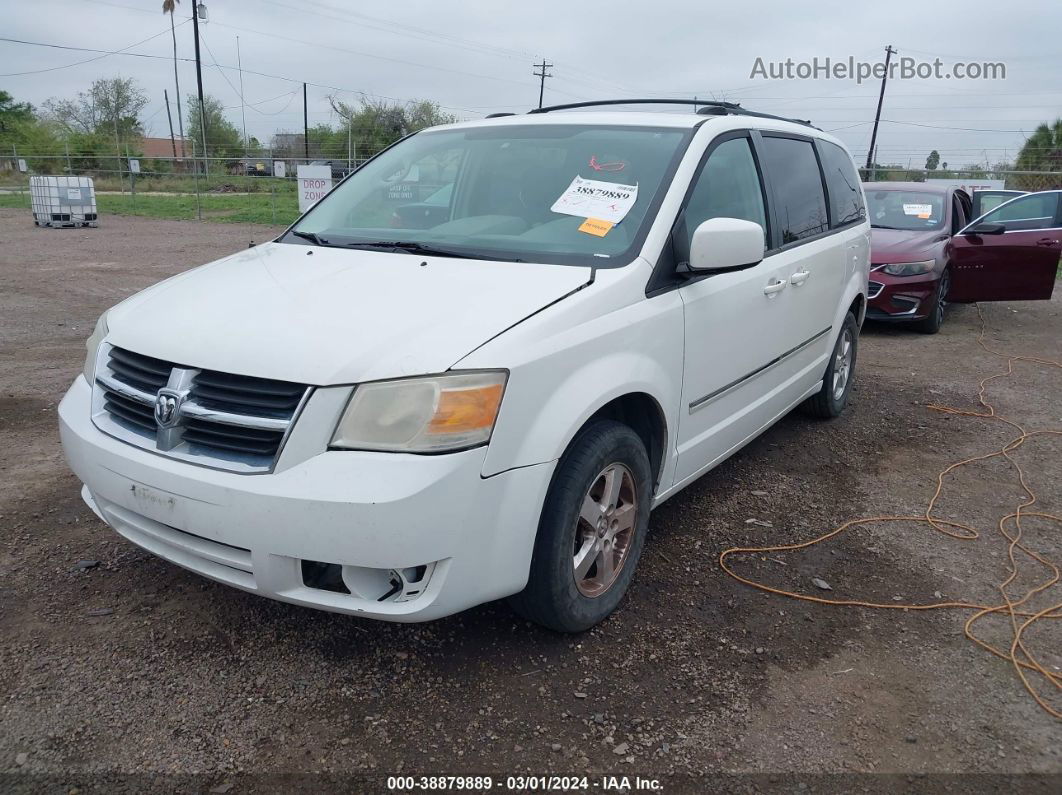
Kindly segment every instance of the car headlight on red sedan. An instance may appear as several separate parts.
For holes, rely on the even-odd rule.
[[[935,260],[913,262],[885,264],[882,269],[883,272],[894,276],[912,276],[921,275],[929,272],[934,268]]]

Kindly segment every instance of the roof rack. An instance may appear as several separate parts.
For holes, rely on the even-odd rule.
[[[743,109],[739,103],[717,101],[695,100],[681,98],[643,98],[641,99],[619,99],[586,101],[548,106],[530,110],[527,114],[535,114],[590,107],[636,104],[647,104],[688,105],[695,107],[699,115],[739,115],[778,120],[795,123],[811,127],[813,126],[809,120],[803,120]]]

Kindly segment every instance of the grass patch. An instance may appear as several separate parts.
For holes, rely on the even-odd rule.
[[[227,195],[223,194],[201,195],[200,200],[204,221],[223,223],[247,223],[286,226],[298,217],[297,197],[293,191],[280,194]],[[105,222],[108,215],[133,215],[164,219],[193,220],[197,218],[196,195],[155,196],[97,195],[97,206],[101,221]],[[0,207],[30,209],[29,194],[0,194]]]

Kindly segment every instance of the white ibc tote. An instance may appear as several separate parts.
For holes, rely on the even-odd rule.
[[[39,226],[58,227],[98,226],[98,219],[94,186],[92,178],[73,176],[31,176],[30,181],[31,201],[35,224]]]

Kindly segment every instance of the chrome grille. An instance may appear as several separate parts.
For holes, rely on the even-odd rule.
[[[167,383],[173,365],[160,360],[134,353],[118,348],[111,348],[108,364],[115,379],[127,385],[145,392],[155,393]]]
[[[113,346],[102,346],[97,364],[93,404],[93,420],[101,430],[137,446],[190,462],[246,473],[270,471],[309,390],[304,384],[189,368]],[[156,400],[162,403],[159,391],[178,396],[174,419],[167,421],[164,412],[156,416]]]
[[[885,284],[871,280],[869,280],[868,298],[874,298],[881,293]]]
[[[196,377],[191,396],[198,403],[204,407],[241,414],[277,417],[290,419],[302,398],[305,389],[303,385],[280,381],[261,379],[204,370]]]

